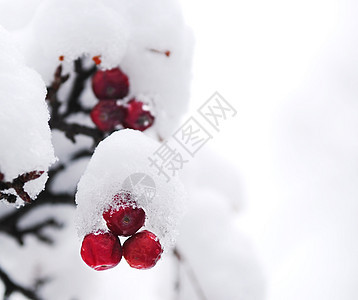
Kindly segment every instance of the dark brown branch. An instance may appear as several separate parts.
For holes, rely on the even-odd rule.
[[[32,205],[28,204],[21,208],[15,210],[11,213],[2,217],[0,220],[0,231],[14,238],[20,245],[24,245],[24,236],[29,235],[35,235],[38,239],[47,243],[52,243],[51,239],[42,233],[42,229],[49,226],[56,228],[61,228],[62,225],[55,220],[51,218],[25,229],[21,229],[19,225],[19,220],[31,211],[36,208],[45,205],[59,205],[57,204],[73,205],[75,204],[73,195],[65,194],[52,194],[48,191],[44,191],[44,192],[40,194],[36,201],[32,202]]]
[[[71,114],[86,110],[80,105],[79,98],[85,87],[85,81],[96,71],[96,66],[86,69],[83,68],[81,59],[78,59],[74,62],[76,75],[72,84],[72,89],[66,102],[67,106],[66,113],[60,114],[59,110],[61,103],[58,98],[58,92],[63,83],[67,81],[70,75],[62,75],[62,65],[59,65],[56,70],[54,75],[54,79],[51,85],[48,89],[47,99],[48,99],[51,109],[51,116],[49,124],[51,129],[57,129],[65,133],[65,136],[75,143],[75,139],[76,135],[84,135],[92,138],[95,146],[104,138],[104,134],[96,128],[92,128],[87,126],[74,123],[67,123],[66,118]]]
[[[93,153],[94,152],[86,149],[82,149],[84,150],[81,150],[73,154],[71,158],[71,161],[83,158],[84,157],[88,157],[92,156]]]
[[[73,83],[72,89],[68,98],[67,103],[67,107],[66,111],[62,117],[66,117],[71,114],[76,112],[83,111],[83,109],[79,101],[81,95],[85,87],[85,83],[88,78],[96,71],[96,67],[95,65],[88,69],[84,69],[82,64],[82,60],[79,58],[74,62],[75,68],[76,76]]]
[[[55,119],[56,121],[59,117],[60,119],[59,113],[59,109],[61,105],[61,104],[57,96],[58,91],[62,85],[64,83],[68,80],[70,76],[69,74],[63,75],[62,74],[62,65],[59,65],[56,70],[54,75],[54,79],[50,87],[47,88],[47,94],[46,98],[49,102],[51,109],[51,119]]]
[[[24,185],[25,183],[38,178],[45,172],[43,171],[33,171],[31,172],[25,173],[21,175],[20,175],[11,182],[8,182],[0,181],[0,190],[5,190],[14,189],[19,197],[24,201],[27,203],[31,203],[32,201],[31,197],[28,194],[24,189]],[[16,200],[11,193],[0,193],[0,200],[4,199],[13,204]],[[4,176],[1,177],[4,178]]]
[[[60,164],[56,165],[57,166],[51,168],[48,172],[48,177],[49,177],[47,181],[47,187],[51,184],[54,178],[57,174],[65,169],[65,165],[61,164]]]
[[[98,129],[85,126],[74,123],[67,123],[63,120],[56,120],[52,119],[51,121],[50,119],[50,128],[53,129],[57,129],[65,133],[65,136],[69,139],[74,143],[76,142],[75,137],[77,135],[84,135],[92,138],[94,142],[95,146],[96,145],[104,138],[104,134],[100,131]]]
[[[0,171],[0,198],[11,203],[16,202],[17,197],[14,192],[25,201],[25,206],[14,210],[0,217],[0,231],[16,240],[19,245],[23,245],[25,241],[25,237],[31,235],[43,242],[49,244],[53,243],[53,239],[49,235],[44,232],[44,228],[53,228],[58,229],[63,226],[54,218],[45,218],[37,223],[24,227],[20,226],[21,220],[32,211],[45,205],[75,205],[74,194],[60,193],[54,193],[50,192],[53,180],[58,173],[64,170],[66,166],[62,164],[58,164],[48,172],[49,178],[46,185],[46,189],[39,195],[36,201],[31,201],[30,197],[24,190],[24,184],[29,181],[38,178],[44,172],[40,171],[30,172],[19,176],[11,182],[4,181],[5,176]],[[48,102],[50,111],[50,128],[61,130],[70,140],[74,142],[77,135],[83,135],[91,137],[96,145],[104,138],[105,134],[95,128],[92,128],[78,124],[68,123],[66,119],[69,115],[81,112],[89,115],[90,110],[86,109],[82,107],[79,99],[85,87],[86,82],[95,71],[97,66],[86,69],[83,68],[81,58],[75,62],[75,72],[70,92],[67,99],[63,100],[58,98],[58,93],[63,84],[70,78],[69,74],[63,75],[62,64],[56,68],[53,81],[47,89],[47,94],[46,98]],[[4,299],[8,299],[13,293],[20,293],[31,299],[38,300],[41,299],[36,293],[41,284],[47,281],[41,280],[34,284],[32,290],[16,284],[4,270],[0,268],[0,280],[5,284],[5,292]],[[89,156],[94,152],[92,147],[74,154],[71,159],[73,161],[85,156]],[[62,105],[67,109],[62,109]]]
[[[50,87],[47,88],[47,94],[46,99],[52,100],[53,99],[57,96],[57,93],[60,88],[64,82],[65,83],[68,80],[70,76],[69,74],[63,75],[62,74],[62,65],[60,65],[55,69],[54,79]]]
[[[42,222],[27,228],[23,230],[18,230],[17,235],[16,237],[20,245],[24,245],[24,236],[29,234],[33,235],[39,239],[41,241],[48,244],[53,244],[53,239],[43,233],[41,229],[51,227],[58,229],[62,228],[64,226],[63,225],[52,218],[51,218],[44,221]]]
[[[4,200],[3,199],[7,201],[9,203],[15,203],[17,199],[17,197],[16,196],[12,194],[8,194],[0,192],[0,200]]]
[[[25,287],[21,286],[13,281],[1,267],[0,270],[0,278],[4,284],[5,286],[4,299],[7,300],[13,293],[18,292],[22,294],[30,299],[35,300],[40,300],[40,298],[36,293],[36,291]]]

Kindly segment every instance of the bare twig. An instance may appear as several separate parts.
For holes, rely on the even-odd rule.
[[[45,172],[41,171],[33,171],[31,172],[25,173],[21,175],[20,175],[11,182],[0,181],[0,190],[5,190],[14,189],[19,197],[27,203],[31,203],[32,201],[31,197],[28,194],[24,189],[24,185],[25,183],[38,178]],[[10,193],[5,193],[1,192],[0,195],[0,200],[3,199],[7,200],[8,202],[13,203],[16,201],[16,197]]]
[[[54,242],[49,236],[44,233],[43,229],[51,227],[54,228],[61,228],[62,224],[53,218],[49,218],[24,228],[20,226],[21,220],[33,210],[46,205],[75,205],[74,194],[60,193],[51,193],[50,187],[56,175],[67,167],[63,164],[59,164],[48,172],[49,178],[45,190],[38,196],[36,201],[32,201],[28,194],[24,190],[24,184],[41,176],[42,171],[35,171],[23,174],[19,176],[11,182],[4,181],[5,176],[0,171],[0,198],[12,203],[16,202],[16,196],[14,192],[25,201],[25,206],[14,210],[7,214],[0,217],[0,232],[4,233],[16,240],[19,245],[23,245],[25,241],[26,236],[32,235],[44,243],[50,244]],[[97,67],[94,66],[86,70],[82,66],[82,62],[80,59],[75,62],[75,75],[71,91],[66,102],[61,102],[58,98],[58,92],[64,83],[69,79],[70,75],[63,75],[62,64],[56,68],[53,81],[47,90],[48,92],[46,98],[49,104],[51,117],[49,124],[51,129],[57,129],[62,131],[70,140],[74,142],[77,135],[83,135],[92,137],[96,146],[104,137],[104,134],[97,129],[77,124],[67,122],[66,117],[74,113],[82,112],[89,113],[89,111],[83,108],[80,103],[79,98],[85,87],[85,82],[95,71]],[[40,300],[40,297],[36,293],[39,286],[47,281],[39,281],[34,284],[34,288],[30,289],[19,285],[14,282],[5,270],[0,268],[0,279],[5,285],[4,299],[8,299],[14,292],[18,292],[31,299]],[[93,148],[89,149],[84,149],[80,152],[72,156],[71,161],[76,160],[82,157],[91,155],[93,152]],[[66,112],[60,112],[61,105],[66,105]]]
[[[43,228],[50,226],[56,228],[61,228],[61,224],[60,224],[55,220],[51,218],[26,229],[21,229],[19,222],[21,218],[22,218],[35,208],[45,205],[59,205],[57,204],[73,205],[75,204],[73,195],[65,194],[53,194],[47,191],[42,192],[37,199],[37,200],[19,209],[15,210],[11,213],[2,217],[0,220],[0,231],[14,238],[20,245],[24,245],[24,235],[34,235],[40,240],[51,244],[52,240],[41,232]]]
[[[23,237],[28,234],[31,234],[35,236],[41,241],[48,244],[53,244],[53,240],[48,236],[43,233],[41,229],[51,227],[58,229],[62,228],[62,224],[58,222],[55,219],[51,218],[37,224],[22,230],[19,230],[17,234],[18,240],[18,242],[22,245],[24,244]]]
[[[76,75],[72,85],[72,89],[66,102],[67,106],[66,110],[62,115],[59,111],[61,104],[58,98],[58,92],[63,83],[67,81],[70,74],[62,75],[62,65],[59,65],[56,70],[54,75],[54,79],[51,85],[48,89],[47,99],[48,99],[51,109],[51,116],[49,124],[51,129],[57,129],[65,133],[65,136],[71,140],[74,144],[76,142],[75,137],[77,135],[83,135],[93,138],[95,147],[104,137],[104,133],[96,128],[92,128],[87,126],[74,123],[69,123],[65,120],[70,114],[86,111],[81,105],[79,99],[80,96],[85,87],[85,81],[96,71],[96,65],[88,69],[83,69],[81,58],[75,61],[75,69]]]
[[[171,53],[172,52],[168,50],[164,50],[152,49],[153,48],[149,49],[148,50],[154,53],[162,54],[168,57],[170,57]]]
[[[55,119],[56,120],[60,118],[59,112],[59,108],[61,104],[57,96],[58,91],[62,85],[64,83],[68,80],[70,76],[69,74],[63,75],[62,74],[62,65],[59,65],[56,70],[54,75],[54,79],[50,87],[47,88],[47,94],[46,98],[49,102],[51,109],[51,119]]]
[[[179,251],[178,247],[173,248],[173,253],[176,258],[180,264],[181,264],[185,267],[186,271],[187,274],[194,288],[196,293],[201,300],[206,300],[208,299],[205,295],[204,291],[200,284],[198,279],[193,269],[189,263],[184,257],[182,253]],[[177,291],[178,294],[180,291],[180,279],[177,279],[176,285]]]
[[[96,71],[96,67],[95,65],[88,69],[84,69],[83,67],[81,57],[74,62],[75,68],[76,76],[73,83],[72,89],[67,101],[67,109],[63,116],[63,117],[67,117],[69,115],[83,110],[82,106],[80,105],[79,98],[82,93],[84,89],[86,80]]]
[[[5,286],[4,299],[7,300],[13,293],[18,292],[22,294],[30,299],[35,300],[40,300],[40,298],[37,294],[36,291],[22,286],[14,282],[1,267],[0,270],[0,278],[4,284]]]
[[[69,139],[74,143],[76,142],[75,137],[77,135],[84,135],[93,138],[95,145],[96,145],[102,140],[104,136],[102,132],[97,129],[74,123],[68,123],[62,119],[57,119],[59,120],[50,120],[50,125],[51,129],[57,129],[65,133],[65,136]]]

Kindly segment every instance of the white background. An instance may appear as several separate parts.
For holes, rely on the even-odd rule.
[[[237,225],[239,229],[252,239],[266,274],[268,300],[291,299],[358,299],[358,204],[357,200],[358,116],[358,44],[357,3],[353,1],[321,0],[286,1],[282,0],[264,1],[195,1],[183,0],[184,12],[196,36],[196,48],[194,62],[194,77],[192,91],[192,105],[193,111],[216,90],[238,109],[238,114],[215,138],[211,145],[239,170],[244,204]]]

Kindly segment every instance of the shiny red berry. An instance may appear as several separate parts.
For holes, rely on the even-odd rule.
[[[98,232],[86,235],[82,243],[81,252],[81,256],[83,260],[87,265],[95,270],[100,271],[109,269],[115,267],[120,261],[122,257],[122,248],[118,237],[108,232]]]
[[[123,245],[123,255],[126,260],[131,267],[139,269],[148,269],[153,267],[157,262],[160,258],[163,251],[158,239],[154,234],[145,230],[138,233],[127,239]]]
[[[98,70],[92,78],[92,87],[93,91],[97,98],[102,100],[111,99],[121,99],[127,96],[129,91],[129,80],[127,75],[119,68],[116,68],[108,70]]]
[[[125,119],[124,118],[123,126],[126,128],[134,129],[136,130],[143,131],[152,126],[152,125],[154,121],[154,116],[149,112],[151,111],[147,110],[143,107],[145,103],[135,100],[137,99],[133,98],[127,104],[127,112],[128,112]]]
[[[90,115],[92,120],[100,131],[110,131],[122,123],[127,113],[127,111],[125,107],[121,105],[117,104],[117,100],[109,100],[105,101],[99,101],[93,108]]]
[[[103,213],[103,216],[107,224],[108,229],[114,234],[121,236],[131,236],[136,232],[144,225],[145,219],[145,213],[143,209],[138,207],[128,206],[123,206],[116,208],[111,208]]]

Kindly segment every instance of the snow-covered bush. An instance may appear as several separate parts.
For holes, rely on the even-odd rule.
[[[193,296],[199,299],[216,299],[220,295],[225,299],[262,299],[261,288],[256,291],[256,284],[262,285],[256,262],[246,257],[251,250],[243,246],[238,256],[233,248],[228,253],[227,259],[213,263],[219,275],[209,274],[211,268],[207,261],[220,257],[220,244],[230,245],[210,221],[218,212],[218,217],[225,219],[227,238],[236,234],[227,218],[228,211],[216,210],[215,206],[221,202],[204,195],[211,204],[207,205],[198,193],[187,192],[177,176],[166,178],[158,168],[154,168],[149,156],[159,151],[177,128],[188,107],[191,76],[193,37],[182,16],[177,0],[130,1],[120,0],[52,0],[20,1],[3,1],[9,6],[27,4],[27,10],[18,15],[18,23],[13,21],[14,16],[1,15],[0,23],[9,29],[0,28],[0,196],[1,202],[0,223],[0,271],[3,294],[12,299],[117,299],[118,288],[123,298],[129,296],[133,299],[187,299]],[[204,222],[212,235],[202,234],[197,218]],[[192,170],[183,177],[192,187],[195,175]],[[221,242],[210,249],[211,236]],[[227,283],[229,276],[233,281],[240,280],[240,285]],[[189,213],[185,216],[185,202],[189,202]],[[115,267],[123,257],[127,262]],[[235,237],[235,246],[241,241],[241,237]],[[224,291],[220,291],[220,285],[226,282]],[[177,240],[179,231],[186,233]],[[97,270],[109,270],[105,272],[96,272],[87,267]],[[209,170],[205,176],[214,177]],[[224,266],[233,263],[228,271]],[[147,272],[135,270],[150,268]],[[246,272],[236,272],[240,267]],[[142,288],[135,287],[139,281]]]

